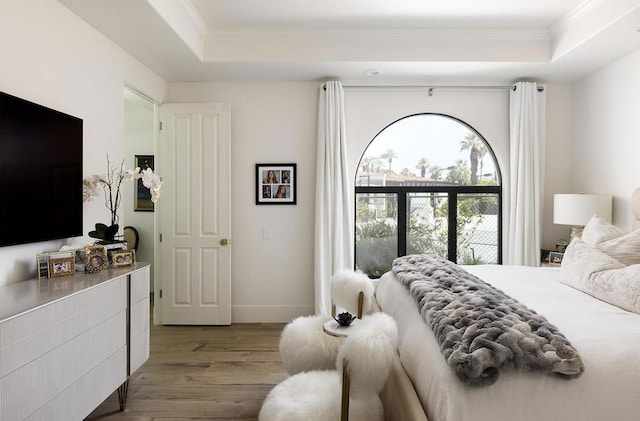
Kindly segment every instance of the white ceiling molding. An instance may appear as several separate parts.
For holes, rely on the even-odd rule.
[[[549,30],[552,36],[556,36],[560,33],[566,31],[570,25],[582,18],[582,16],[588,13],[601,2],[606,0],[587,0],[579,6],[561,18],[552,25]]]
[[[576,49],[583,46],[587,43],[595,41],[600,37],[611,42],[610,48],[616,49],[622,43],[624,45],[625,38],[635,37],[632,31],[626,37],[622,34],[622,39],[612,38],[608,35],[613,29],[617,33],[626,22],[638,24],[639,21],[636,17],[640,15],[640,3],[636,0],[609,0],[607,1],[594,1],[588,2],[590,7],[582,9],[564,24],[553,28],[552,35],[552,48],[554,60],[571,53]]]
[[[551,57],[549,37],[547,30],[316,30],[263,30],[211,31],[205,45],[204,62],[281,61],[291,61],[302,60],[314,62],[325,61],[371,61],[386,62],[390,61],[411,62],[419,61],[442,62],[470,61],[487,62],[524,61],[531,62],[548,62]]]
[[[418,39],[426,41],[432,40],[455,39],[529,39],[549,40],[549,31],[545,29],[454,29],[380,29],[376,30],[366,29],[245,29],[241,30],[224,30],[220,31],[210,30],[207,39],[213,41],[236,40],[249,40],[258,41],[265,38],[274,39],[302,38],[307,39],[333,39],[337,40],[348,39],[374,40],[383,39]]]
[[[574,81],[640,48],[640,33],[636,32],[640,21],[640,5],[638,0],[544,0],[508,2],[504,0],[457,0],[453,2],[427,2],[420,0],[325,0],[321,2],[304,0],[57,0],[168,81],[316,81],[331,78],[346,80],[363,79],[365,70],[375,68],[383,73],[375,78],[383,83],[476,83],[507,84],[524,77],[544,81]]]
[[[173,30],[201,61],[203,61],[205,40],[210,29],[193,6],[189,0],[146,0]]]

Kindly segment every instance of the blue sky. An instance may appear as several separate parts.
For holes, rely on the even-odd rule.
[[[419,175],[420,171],[416,167],[419,160],[424,157],[431,163],[444,168],[454,165],[457,160],[462,159],[469,161],[469,151],[460,152],[460,143],[472,129],[452,118],[436,115],[419,115],[405,118],[391,125],[381,132],[369,146],[365,153],[365,157],[379,157],[392,148],[398,157],[392,160],[392,170],[399,173],[405,167],[409,168],[414,174]],[[495,168],[491,156],[488,152],[484,159],[483,173],[493,173]]]

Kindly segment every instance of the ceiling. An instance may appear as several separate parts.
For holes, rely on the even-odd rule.
[[[353,84],[508,84],[520,79],[554,82],[574,81],[640,48],[640,0],[295,0],[58,0],[85,21],[162,77],[168,81],[318,81],[330,78]]]

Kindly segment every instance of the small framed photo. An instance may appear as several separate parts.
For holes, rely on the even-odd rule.
[[[152,196],[149,188],[145,187],[141,178],[137,180],[134,190],[135,194],[134,199],[134,211],[141,211],[154,212],[154,204],[151,200]],[[153,170],[154,168],[154,155],[135,155],[135,167],[139,167],[141,171],[149,168]]]
[[[90,273],[96,273],[108,268],[109,261],[108,263],[107,248],[103,245],[95,245],[91,246],[85,246],[85,270]]]
[[[40,253],[36,254],[36,270],[38,275],[38,279],[48,279],[51,275],[49,263],[50,259],[60,259],[69,258],[73,257],[73,251],[60,251],[54,252]]]
[[[564,253],[551,251],[550,250],[548,260],[549,258],[549,265],[552,266],[560,266],[562,262]]]
[[[72,257],[63,258],[59,258],[49,259],[48,263],[49,269],[49,277],[55,277],[71,275],[75,275],[75,259],[72,255]]]
[[[296,204],[296,190],[297,182],[296,163],[292,164],[256,164],[256,204],[261,205]]]
[[[121,242],[119,243],[107,244],[105,246],[107,250],[107,256],[108,262],[112,263],[113,261],[113,253],[129,249],[126,242]]]
[[[122,250],[120,251],[114,251],[112,254],[112,265],[115,267],[129,266],[135,263],[135,252],[132,250]]]

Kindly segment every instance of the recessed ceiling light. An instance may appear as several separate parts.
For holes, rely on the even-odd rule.
[[[377,76],[381,74],[381,71],[377,69],[368,69],[370,70],[366,70],[364,73],[369,76]]]

